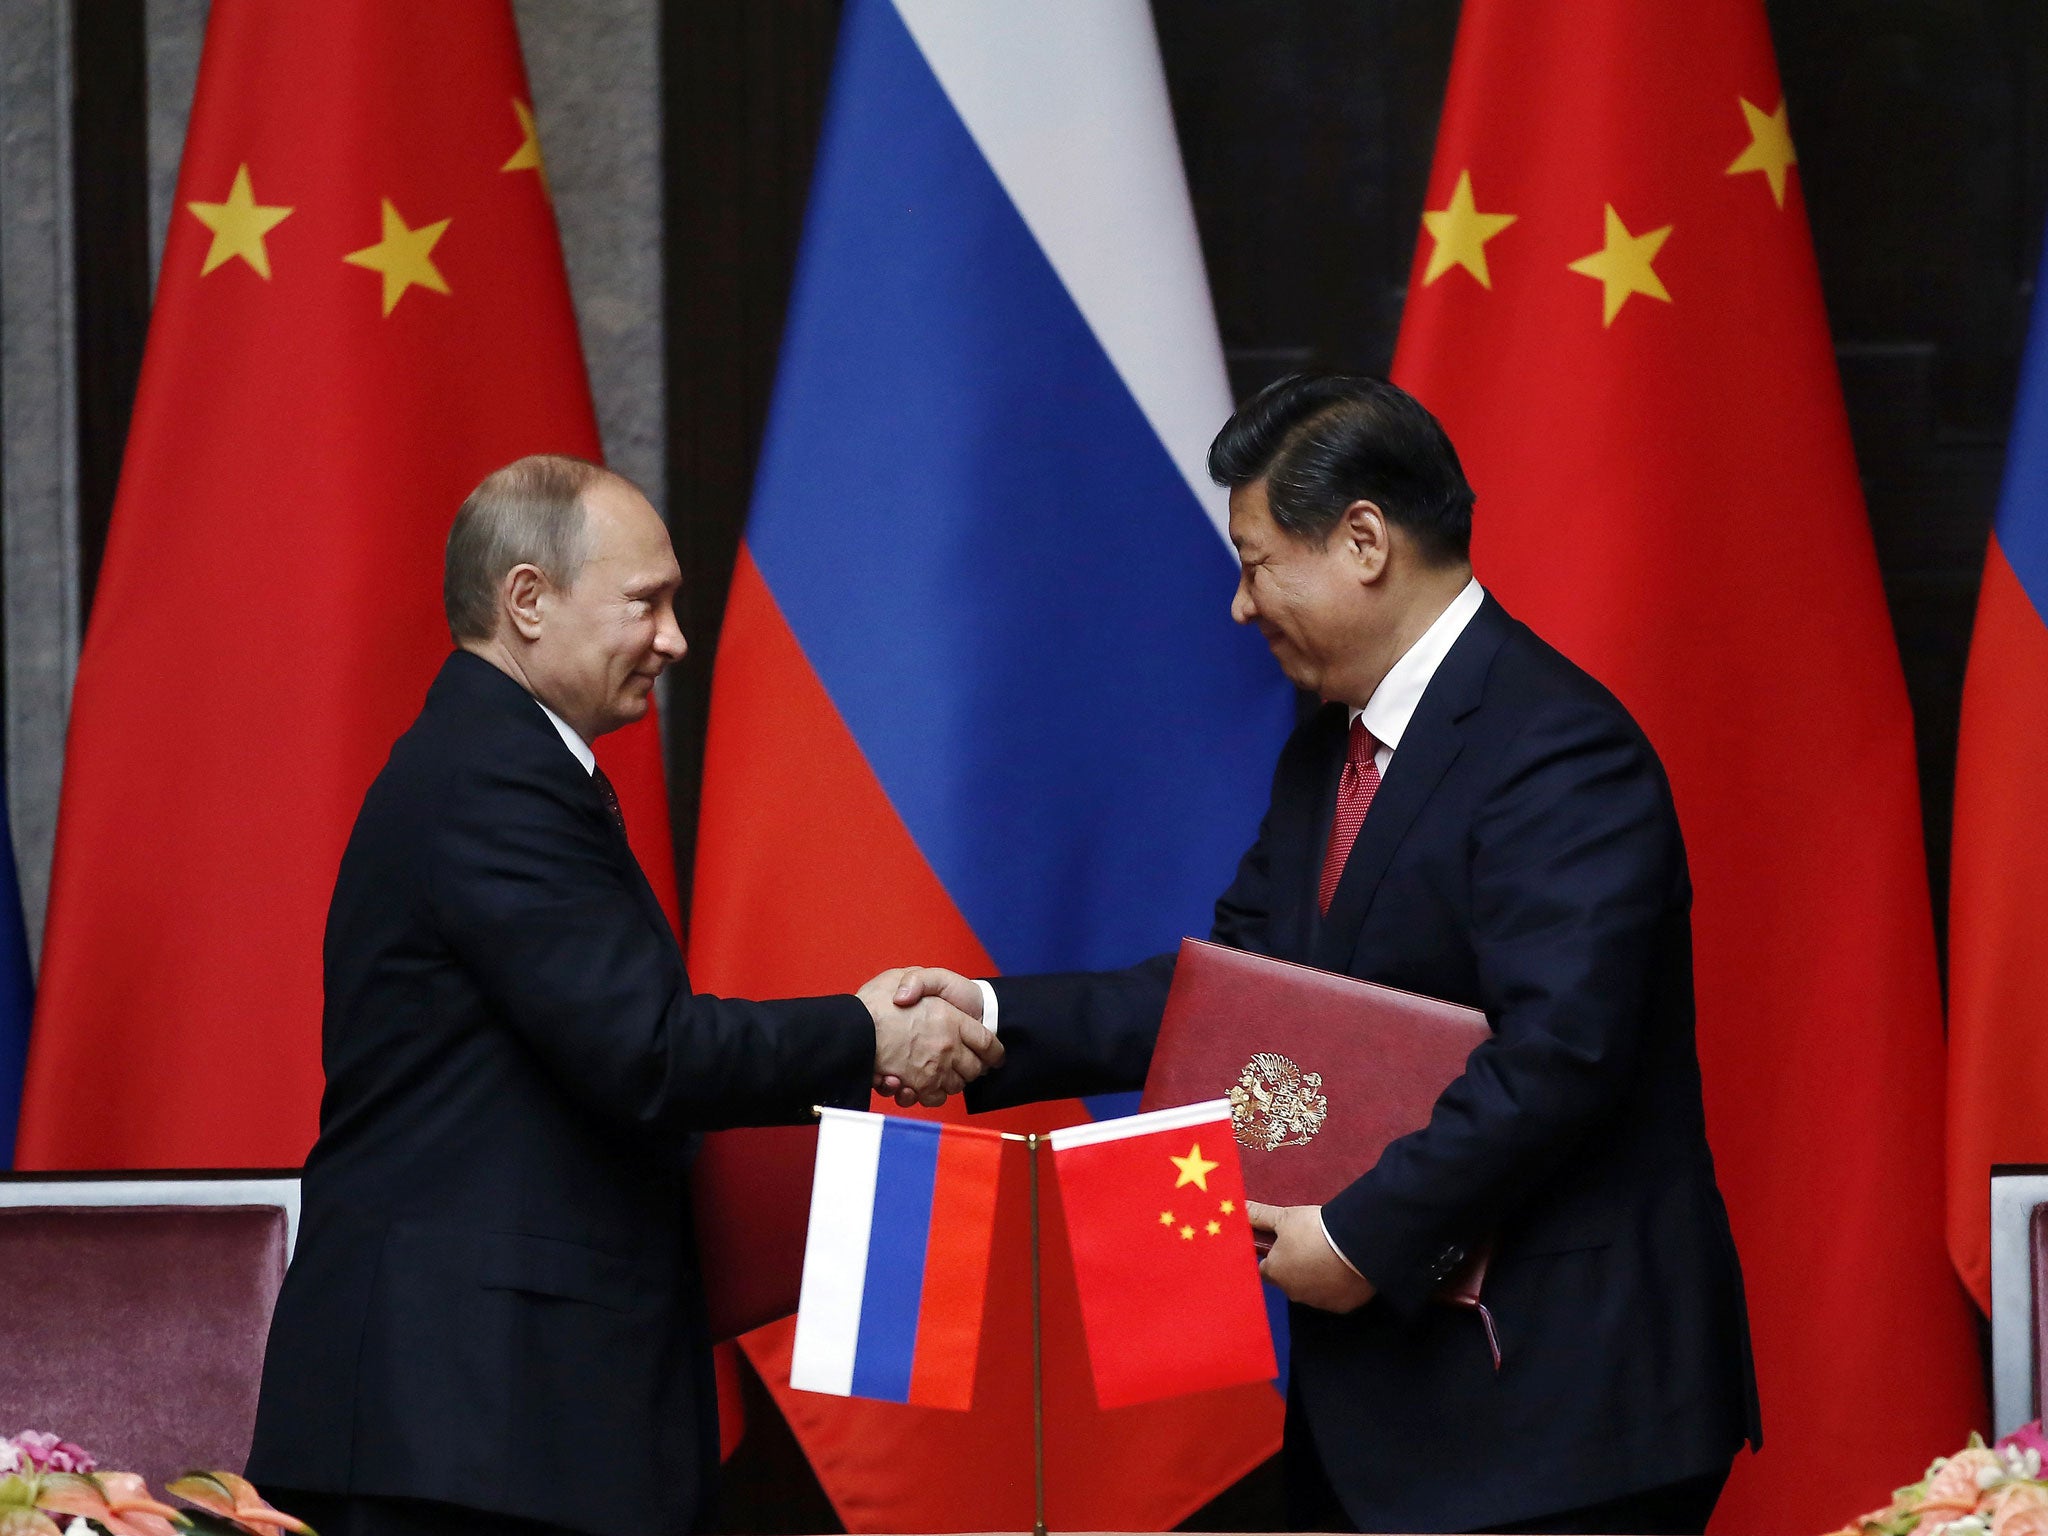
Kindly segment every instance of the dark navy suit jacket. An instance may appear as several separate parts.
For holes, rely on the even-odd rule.
[[[1687,866],[1669,787],[1652,747],[1615,698],[1488,598],[1440,664],[1390,761],[1325,918],[1314,899],[1349,728],[1346,708],[1329,705],[1301,724],[1281,753],[1261,833],[1215,908],[1214,940],[1482,1008],[1495,1030],[1440,1099],[1427,1128],[1402,1139],[1323,1209],[1333,1239],[1379,1292],[1350,1316],[1291,1307],[1293,1384],[1333,1485],[1359,1530],[1460,1531],[1567,1510],[1715,1471],[1760,1433],[1741,1277],[1706,1138],[1695,1041]],[[1000,979],[996,984],[1007,1063],[969,1093],[977,1107],[1138,1087],[1145,1076],[1173,965],[1165,955],[1121,973]],[[1486,1289],[1505,1357],[1496,1374],[1477,1318],[1430,1300],[1441,1278],[1486,1239],[1497,1245]]]
[[[301,1235],[272,1322],[249,1474],[260,1485],[430,1499],[616,1536],[669,1536],[692,1525],[717,1465],[717,1428],[685,1176],[698,1131],[727,1125],[806,1121],[813,1103],[867,1106],[875,1036],[865,1008],[852,996],[758,1004],[693,994],[669,924],[591,780],[528,693],[478,656],[455,652],[368,793],[340,867],[325,942],[324,1091],[319,1136],[304,1171]]]

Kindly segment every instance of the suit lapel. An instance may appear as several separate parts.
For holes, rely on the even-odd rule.
[[[608,812],[600,805],[599,812],[605,822],[606,834],[610,840],[616,857],[624,863],[625,874],[648,921],[661,935],[673,941],[675,934],[670,922],[628,841],[612,823]]]
[[[1479,706],[1487,672],[1511,622],[1490,595],[1444,658],[1418,704],[1359,831],[1326,916],[1317,930],[1312,963],[1327,970],[1344,970],[1392,857],[1463,747],[1462,720]],[[1326,810],[1322,824],[1326,831],[1331,815]]]

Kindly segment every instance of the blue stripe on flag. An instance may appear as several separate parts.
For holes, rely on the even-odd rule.
[[[1293,697],[1258,636],[1228,619],[1236,564],[886,0],[850,0],[749,530],[751,548],[796,637],[920,849],[997,964],[1006,971],[1124,965],[1209,928],[1211,904],[1255,833],[1275,755],[1292,722]]]
[[[909,1399],[941,1131],[936,1122],[890,1119],[883,1125],[859,1331],[851,1389],[855,1396],[907,1403]]]
[[[2044,247],[2041,270],[2010,433],[2006,469],[1995,526],[1998,542],[2038,615],[2048,624],[2048,247]]]

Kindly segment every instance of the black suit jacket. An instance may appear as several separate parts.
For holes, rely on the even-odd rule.
[[[318,1140],[305,1166],[300,1237],[272,1322],[249,1474],[258,1483],[348,1494],[427,1498],[618,1536],[663,1536],[691,1525],[717,1465],[716,1420],[685,1174],[700,1129],[805,1120],[813,1103],[866,1106],[873,1060],[873,1025],[855,997],[744,1003],[693,993],[666,919],[592,782],[532,698],[485,660],[457,651],[369,791],[341,864],[325,939],[324,1091]]]
[[[1444,658],[1393,755],[1324,919],[1314,899],[1348,732],[1347,710],[1329,705],[1303,723],[1282,751],[1261,833],[1216,907],[1213,939],[1485,1009],[1493,1029],[1421,1131],[1400,1140],[1324,1209],[1328,1231],[1380,1294],[1348,1317],[1292,1307],[1292,1381],[1332,1482],[1359,1530],[1460,1531],[1578,1507],[1719,1469],[1759,1426],[1740,1273],[1706,1139],[1695,1044],[1687,867],[1669,787],[1653,750],[1618,700],[1488,599]],[[1145,1075],[1173,964],[1165,955],[1122,973],[998,980],[1006,1065],[971,1093],[979,1107],[1139,1086]],[[1486,1291],[1505,1357],[1496,1375],[1477,1319],[1430,1300],[1438,1281],[1488,1236],[1498,1244]]]

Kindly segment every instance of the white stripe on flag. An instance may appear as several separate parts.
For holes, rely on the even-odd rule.
[[[1227,541],[1228,499],[1205,472],[1208,446],[1233,406],[1149,5],[1139,0],[897,0],[897,9],[967,129],[1210,520]]]
[[[1071,1126],[1052,1132],[1049,1139],[1055,1153],[1073,1147],[1230,1120],[1230,1103],[1226,1097],[1205,1102],[1114,1119]]]
[[[829,1109],[822,1114],[790,1378],[793,1388],[850,1396],[861,1316],[883,1122],[882,1115]]]

